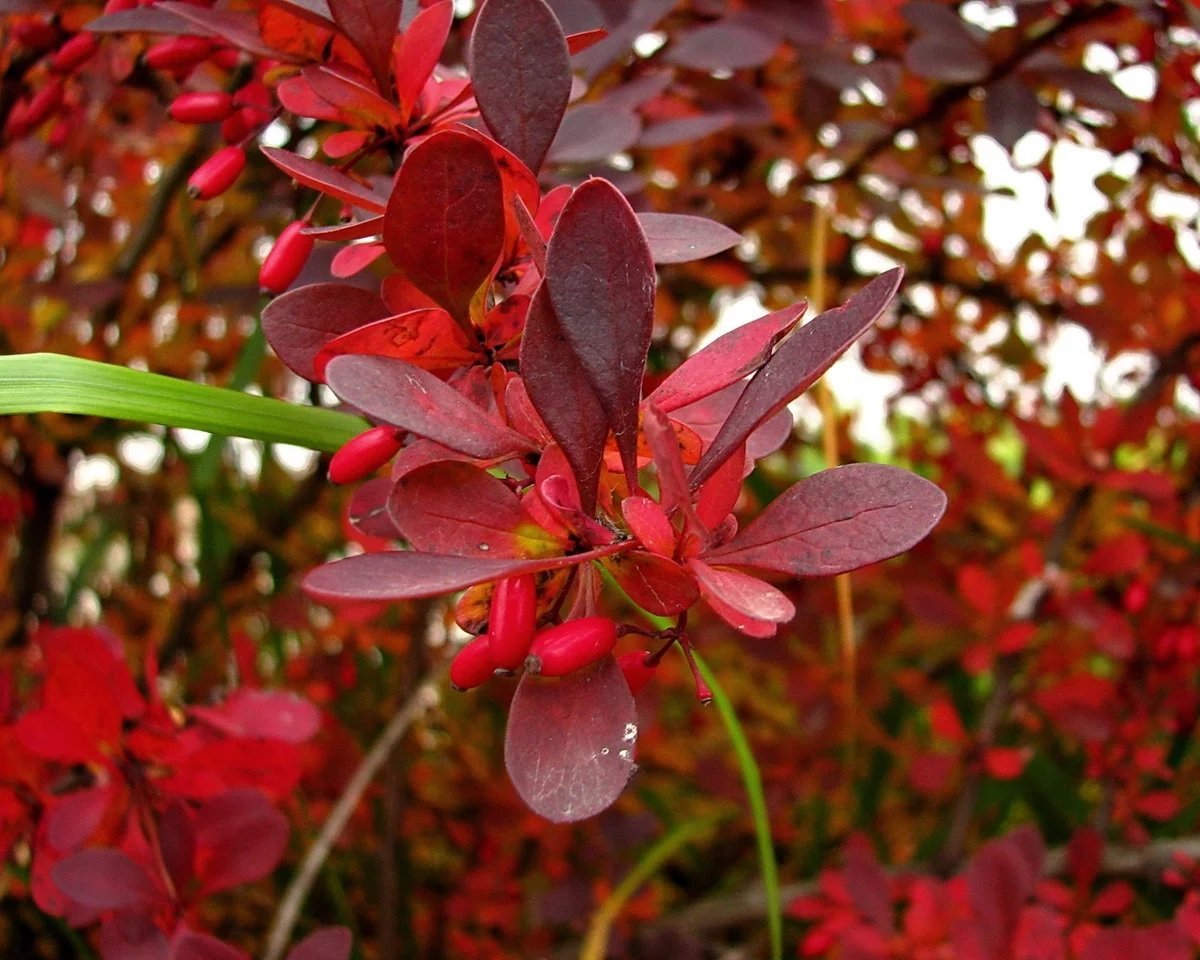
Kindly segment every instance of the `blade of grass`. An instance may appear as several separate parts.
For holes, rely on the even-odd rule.
[[[695,663],[713,695],[713,701],[733,747],[746,790],[756,836],[765,899],[772,960],[783,960],[783,944],[782,902],[776,861],[760,771],[749,744],[729,697],[713,672],[693,649]]]
[[[687,843],[715,825],[721,818],[711,817],[686,821],[675,826],[647,849],[640,859],[593,914],[579,956],[580,960],[603,960],[606,953],[611,927],[626,903],[673,855]]]
[[[282,401],[69,356],[42,353],[0,357],[0,414],[55,412],[105,417],[201,430],[211,433],[281,443],[332,452],[368,426],[362,419],[336,411],[287,403]]]

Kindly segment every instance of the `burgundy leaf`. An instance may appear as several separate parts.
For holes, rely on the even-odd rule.
[[[205,894],[261,879],[277,866],[285,850],[290,830],[287,819],[258,789],[240,788],[220,794],[200,807],[195,816],[196,840],[198,857],[197,874]]]
[[[388,510],[396,526],[415,549],[432,553],[468,556],[516,557],[525,558],[559,551],[562,546],[531,521],[521,508],[519,497],[501,480],[473,464],[458,462],[433,463],[408,473],[396,483],[388,500]]]
[[[531,171],[538,171],[557,132],[572,88],[568,49],[560,22],[544,0],[485,0],[476,20],[470,43],[469,64],[476,100],[483,118],[498,141],[516,155]]]
[[[181,927],[172,938],[170,960],[250,960],[248,954],[213,936]]]
[[[976,929],[987,957],[997,960],[1005,960],[1010,957],[1023,908],[1035,889],[1038,878],[1038,869],[1030,864],[1019,844],[1012,843],[1006,838],[990,841],[973,857],[964,872],[970,900],[976,920]]]
[[[488,459],[515,454],[530,448],[530,441],[489,417],[477,406],[432,374],[408,362],[392,358],[355,355],[333,357],[326,367],[327,382],[337,395],[373,419],[411,432],[473,457]]]
[[[684,567],[667,557],[641,551],[616,555],[604,563],[617,583],[635,604],[650,613],[659,616],[675,616],[690,608],[700,596],[695,580]]]
[[[214,35],[212,30],[182,17],[178,14],[155,5],[138,7],[105,14],[89,22],[86,27],[88,31],[105,33],[128,32],[180,35],[189,35],[210,37]]]
[[[179,798],[175,798],[169,804],[163,814],[158,827],[158,837],[164,866],[177,890],[184,888],[194,876],[195,854],[195,831],[187,804]]]
[[[1028,132],[1037,128],[1041,107],[1036,95],[1020,77],[1009,76],[997,82],[988,85],[986,92],[985,109],[988,132],[1010,153],[1018,140]]]
[[[322,283],[295,288],[273,299],[262,311],[262,327],[267,340],[282,362],[298,375],[310,381],[318,379],[314,369],[314,361],[324,345],[349,331],[387,317],[390,311],[375,293],[345,284]]]
[[[657,470],[660,491],[659,500],[662,506],[669,511],[678,508],[687,509],[690,502],[689,489],[677,436],[668,417],[656,405],[647,403],[643,416],[643,430]]]
[[[321,724],[320,712],[308,701],[290,692],[261,690],[243,688],[234,691],[219,707],[193,706],[189,711],[196,717],[231,736],[244,736],[302,744],[316,734]]]
[[[510,704],[505,744],[505,761],[509,776],[522,799],[536,813],[554,822],[574,822],[598,814],[615,802],[635,769],[634,758],[637,735],[637,711],[627,684],[613,657],[607,656],[591,669],[578,671],[555,681],[524,675]]]
[[[928,79],[950,84],[968,84],[980,81],[987,77],[993,64],[984,51],[969,41],[952,40],[934,34],[920,34],[905,50],[904,63],[913,73]]]
[[[309,226],[302,228],[302,233],[323,241],[351,241],[380,235],[384,219],[382,215],[378,215],[361,220],[356,220],[345,223],[322,226]]]
[[[844,876],[847,890],[855,907],[881,933],[891,935],[894,929],[891,883],[887,874],[876,858],[867,839],[861,835],[855,835],[847,843],[844,850]]]
[[[1064,66],[1039,68],[1029,71],[1043,80],[1069,93],[1079,102],[1092,107],[1110,111],[1119,115],[1133,113],[1138,110],[1138,104],[1126,94],[1107,76],[1079,67]]]
[[[347,927],[325,927],[313,932],[289,951],[284,960],[348,960],[353,944],[351,932]]]
[[[771,58],[780,43],[780,36],[769,31],[754,29],[746,24],[724,20],[678,32],[667,51],[665,59],[672,63],[697,69],[708,73],[716,69],[734,70],[760,66]]]
[[[774,345],[794,327],[807,308],[806,301],[801,301],[745,324],[721,336],[687,359],[652,391],[646,399],[667,413],[716,393],[758,369],[768,358]]]
[[[647,239],[655,264],[683,263],[710,256],[732,247],[742,241],[741,235],[717,222],[705,217],[675,214],[651,213],[638,213],[637,217]]]
[[[520,366],[525,389],[537,412],[561,448],[574,475],[580,494],[582,509],[590,514],[594,508],[602,458],[609,430],[607,417],[577,357],[565,339],[543,281],[531,301],[520,348]]]
[[[389,255],[415,286],[451,313],[467,329],[472,301],[490,278],[505,240],[505,216],[500,175],[488,147],[467,133],[451,130],[434,134],[410,152],[401,167],[386,211],[383,237]]]
[[[530,559],[469,557],[405,551],[391,551],[358,555],[328,563],[309,572],[302,583],[304,591],[316,601],[334,603],[352,600],[402,600],[437,596],[503,577],[566,567],[619,552],[623,544],[571,555]]]
[[[396,127],[403,123],[402,115],[394,105],[369,86],[366,78],[347,74],[343,69],[322,65],[311,65],[302,69],[301,74],[316,94],[339,110],[358,118],[373,126]]]
[[[564,206],[548,248],[545,284],[564,338],[579,360],[614,433],[631,490],[636,487],[636,452],[641,386],[654,317],[655,275],[651,252],[633,210],[617,188],[603,179],[590,179],[578,188]]]
[[[795,616],[795,607],[781,591],[762,580],[737,570],[711,566],[696,558],[688,560],[688,568],[696,578],[700,593],[719,616],[736,629],[753,637],[768,637],[775,634],[778,624],[789,621]]]
[[[1190,960],[1195,955],[1193,947],[1179,926],[1174,923],[1164,922],[1141,928],[1098,928],[1087,941],[1079,955],[1079,960],[1129,960],[1133,958],[1152,958],[1156,960]]]
[[[734,116],[726,112],[710,112],[707,113],[675,118],[658,122],[644,128],[638,139],[638,146],[649,149],[691,142],[728,128],[734,124]]]
[[[439,60],[449,34],[454,16],[453,3],[449,0],[442,0],[421,10],[407,26],[395,56],[395,77],[396,99],[400,106],[402,122],[407,123],[419,101],[421,93]]]
[[[381,93],[390,93],[389,74],[392,46],[399,27],[402,0],[329,0],[329,6],[334,20],[351,43],[362,55],[375,80]]]
[[[653,29],[658,23],[675,5],[675,0],[633,0],[633,2],[616,4],[614,12],[621,11],[606,24],[609,34],[606,38],[577,55],[573,60],[574,66],[581,71],[586,78],[593,78],[608,65],[625,56],[632,48],[637,37]],[[572,0],[559,6],[569,8],[581,4],[581,0]],[[581,23],[572,23],[572,29],[581,27]],[[589,22],[589,26],[601,25]]]
[[[367,536],[389,539],[398,539],[401,535],[392,522],[386,506],[393,484],[391,480],[383,477],[377,477],[362,484],[356,488],[351,498],[347,513],[349,521],[359,532]],[[412,446],[405,449],[411,450]]]
[[[565,113],[546,158],[547,162],[554,164],[585,164],[601,160],[631,147],[637,142],[642,130],[641,119],[630,110],[603,103],[584,103],[575,106]]]
[[[691,474],[691,485],[694,490],[730,455],[741,446],[754,429],[813,384],[852,343],[873,324],[893,298],[903,275],[902,268],[895,268],[876,277],[842,305],[819,315],[782,342],[749,382],[723,426]]]
[[[478,358],[478,353],[467,340],[463,332],[446,311],[438,308],[409,311],[360,326],[324,344],[313,362],[315,378],[322,381],[328,363],[334,356],[356,354],[390,357],[406,361],[425,370],[437,372],[453,371],[471,364]]]
[[[853,464],[823,471],[796,484],[772,502],[730,542],[707,553],[705,561],[785,572],[797,576],[825,576],[845,572],[897,555],[921,540],[939,520],[946,506],[946,497],[936,485],[906,470],[878,464]]]
[[[269,160],[299,183],[373,213],[383,213],[387,203],[386,199],[348,175],[319,162],[279,148],[261,146],[261,151]]]
[[[143,866],[123,851],[109,848],[96,848],[81,851],[65,858],[54,866],[52,873],[54,883],[72,900],[96,910],[148,909],[162,902],[161,894]]]
[[[115,797],[114,784],[75,791],[66,795],[47,799],[41,823],[47,842],[57,851],[63,853],[72,852],[87,842],[100,825]]]
[[[106,960],[170,960],[170,946],[165,935],[155,924],[151,915],[144,912],[126,912],[107,915],[102,922],[99,938],[99,953]]]
[[[274,48],[264,42],[258,28],[257,19],[253,14],[230,10],[211,9],[178,0],[159,0],[155,7],[176,15],[209,31],[232,45],[256,56],[288,62],[293,60],[287,53]]]

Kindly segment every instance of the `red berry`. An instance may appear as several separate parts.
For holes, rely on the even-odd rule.
[[[307,221],[297,221],[290,224],[282,231],[260,268],[259,285],[262,290],[275,294],[283,292],[297,279],[314,246],[314,238],[302,231],[308,226]]]
[[[536,618],[536,582],[532,573],[518,576],[505,578],[497,582],[490,605],[488,631],[491,641],[492,658],[497,668],[513,671],[523,663],[530,650]]]
[[[179,70],[191,68],[209,56],[212,49],[212,42],[205,38],[196,36],[179,36],[155,44],[146,50],[144,57],[145,63],[153,69],[166,70]]]
[[[11,26],[11,33],[14,40],[21,46],[28,50],[37,51],[43,51],[52,48],[57,45],[61,34],[58,26],[52,21],[39,18],[31,18],[18,21]]]
[[[63,98],[63,87],[62,80],[56,77],[51,79],[45,84],[28,100],[18,102],[10,112],[5,127],[6,135],[13,138],[21,137],[34,131],[43,123],[61,106]]]
[[[363,432],[343,445],[332,457],[329,469],[329,479],[337,485],[360,480],[373,473],[392,458],[401,449],[401,443],[394,428],[386,426],[377,426]]]
[[[623,674],[632,695],[637,695],[654,676],[656,666],[648,665],[647,660],[651,655],[648,651],[639,650],[625,653],[617,657],[617,663]]]
[[[95,54],[99,46],[98,38],[93,34],[86,32],[79,32],[60,46],[50,60],[50,69],[58,73],[68,74],[73,72]]]
[[[485,634],[473,639],[457,652],[451,663],[449,674],[450,682],[456,689],[464,691],[481,685],[493,676],[494,668],[489,649],[489,638]]]
[[[233,111],[233,97],[226,92],[214,92],[189,92],[181,94],[173,101],[168,110],[170,116],[179,122],[200,124],[221,121]]]
[[[244,168],[247,157],[241,147],[228,146],[218,151],[193,172],[188,182],[188,193],[195,198],[207,200],[222,194],[232,186]]]
[[[616,623],[608,617],[593,616],[569,621],[541,630],[534,636],[526,662],[526,668],[529,673],[552,677],[561,677],[594,663],[611,652],[616,642]]]

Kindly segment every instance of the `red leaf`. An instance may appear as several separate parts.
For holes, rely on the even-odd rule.
[[[778,623],[789,622],[795,615],[795,607],[782,592],[762,580],[737,570],[711,566],[696,558],[688,560],[688,567],[696,578],[701,594],[718,615],[736,629],[754,637],[768,637],[775,635]]]
[[[303,580],[303,590],[316,601],[334,603],[350,600],[402,600],[436,596],[502,577],[566,567],[617,552],[611,548],[599,548],[592,551],[565,556],[530,559],[468,557],[405,551],[390,551],[354,556],[328,563],[309,572]]]
[[[619,191],[608,181],[592,178],[578,188],[564,206],[547,250],[546,286],[563,335],[577,357],[614,432],[631,490],[636,486],[636,454],[638,406],[654,315],[655,275],[651,254],[634,212]]]
[[[326,226],[306,226],[301,231],[306,235],[311,236],[318,240],[329,241],[348,241],[377,236],[382,232],[383,216],[379,215],[364,219]]]
[[[99,953],[106,960],[169,960],[170,949],[166,936],[154,923],[152,917],[142,912],[124,912],[110,915],[104,918],[99,935]]]
[[[629,530],[643,545],[648,551],[669,557],[674,553],[676,533],[663,509],[656,501],[644,496],[628,496],[621,501],[621,512]]]
[[[386,93],[390,91],[389,74],[392,45],[398,31],[402,2],[398,0],[329,0],[329,7],[334,20],[354,47],[361,53],[373,76],[380,92]]]
[[[294,743],[304,743],[317,733],[321,723],[320,712],[308,701],[292,693],[243,688],[234,691],[220,707],[191,707],[190,713],[231,736],[243,736]]]
[[[368,126],[399,127],[403,122],[403,117],[395,106],[368,85],[369,81],[360,74],[356,76],[341,68],[318,64],[304,67],[300,73],[318,96],[344,113],[358,119]]]
[[[656,213],[638,213],[637,217],[646,237],[654,262],[658,264],[684,263],[710,256],[737,245],[742,239],[741,235],[727,227],[708,218],[688,215]]]
[[[637,551],[614,556],[605,562],[614,579],[634,603],[650,613],[659,616],[675,616],[690,608],[700,596],[695,580],[684,567],[667,557],[652,553]]]
[[[691,485],[694,490],[762,423],[813,384],[852,343],[873,324],[893,298],[903,275],[902,269],[895,268],[876,277],[845,303],[816,317],[782,342],[749,382],[727,420],[691,475]]]
[[[439,60],[449,34],[454,17],[453,3],[449,0],[442,0],[421,10],[407,26],[394,55],[396,100],[399,104],[403,123],[407,123],[419,102],[421,93]]]
[[[847,891],[855,907],[880,932],[891,935],[893,931],[893,912],[890,879],[874,855],[869,842],[860,834],[851,837],[844,849],[844,875]]]
[[[539,287],[530,305],[520,348],[520,367],[526,393],[569,463],[579,490],[582,509],[590,514],[595,506],[601,463],[609,429],[607,417],[576,355],[566,341],[543,282]]]
[[[54,866],[52,873],[54,883],[69,897],[78,903],[97,910],[146,909],[162,903],[162,895],[143,866],[123,851],[109,848],[96,848],[78,852],[64,859]]]
[[[321,283],[301,287],[287,292],[272,300],[262,311],[263,332],[271,346],[284,364],[301,377],[310,381],[319,379],[314,368],[314,361],[325,344],[350,331],[386,317],[389,312],[382,300],[374,293],[345,284]]]
[[[1195,953],[1187,944],[1182,932],[1173,923],[1161,923],[1152,926],[1140,928],[1103,928],[1096,930],[1079,954],[1079,960],[1129,960],[1136,957],[1152,958],[1156,960],[1191,960]]]
[[[801,301],[745,324],[719,337],[687,359],[652,391],[646,399],[667,413],[716,393],[755,371],[768,359],[775,344],[793,328],[807,308],[807,302]]]
[[[538,171],[557,132],[572,88],[568,49],[561,25],[544,0],[486,0],[479,12],[471,38],[469,60],[474,92],[481,114],[498,141],[515,154],[531,171]]]
[[[623,675],[610,655],[593,667],[554,681],[524,675],[510,706],[505,745],[505,763],[516,791],[534,812],[554,822],[575,822],[602,812],[618,798],[635,768],[634,757],[637,735],[637,711]]]
[[[261,151],[269,160],[299,183],[373,213],[384,213],[388,200],[347,174],[319,162],[279,148],[261,146]]]
[[[180,926],[172,940],[170,956],[171,960],[251,960],[246,953],[210,935],[193,931]]]
[[[976,919],[976,929],[987,960],[1008,960],[1012,955],[1012,948],[1022,910],[1034,890],[1038,876],[1038,866],[1028,858],[1022,842],[1011,836],[988,842],[973,858],[964,872],[971,905]]]
[[[249,788],[226,791],[200,807],[195,816],[196,872],[204,895],[260,879],[272,871],[283,856],[290,830],[287,818],[275,808],[261,791]]]
[[[390,358],[355,355],[333,357],[326,367],[327,382],[337,395],[374,419],[417,434],[473,457],[488,459],[507,456],[530,449],[530,441],[487,416],[484,411],[433,375],[405,361]]]
[[[403,360],[428,371],[439,372],[451,371],[472,364],[479,356],[468,342],[461,329],[444,309],[434,308],[414,310],[362,325],[323,344],[313,363],[314,379],[323,380],[326,366],[334,356],[356,354],[390,357]]]
[[[396,483],[388,500],[388,509],[394,523],[415,549],[431,553],[509,558],[523,558],[561,552],[561,545],[532,522],[523,511],[517,494],[499,479],[471,463],[443,462],[431,464],[408,473]]]
[[[325,927],[313,932],[289,951],[284,960],[348,960],[352,947],[352,935],[347,927]]]
[[[874,464],[854,464],[823,471],[794,485],[774,501],[731,541],[704,556],[708,561],[780,571],[797,576],[826,576],[852,570],[896,555],[912,547],[930,531],[945,510],[946,497],[938,487],[919,476],[897,468]]]
[[[435,134],[410,151],[401,167],[385,215],[383,237],[389,255],[415,286],[451,313],[465,327],[473,300],[490,278],[505,240],[505,217],[500,174],[488,148],[470,134],[451,130]]]

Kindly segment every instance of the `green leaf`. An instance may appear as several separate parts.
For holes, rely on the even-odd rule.
[[[118,366],[62,355],[41,353],[0,357],[0,414],[63,413],[131,420],[277,443],[285,443],[322,451],[334,451],[369,425],[356,416],[319,408],[304,406]]]

